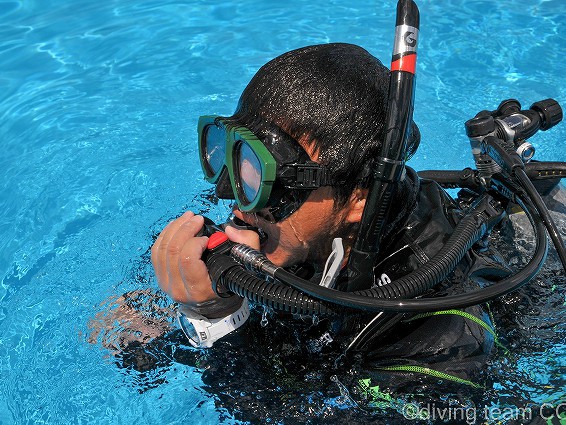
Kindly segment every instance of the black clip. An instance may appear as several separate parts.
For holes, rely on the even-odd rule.
[[[376,166],[375,175],[379,180],[386,182],[392,183],[400,181],[404,179],[405,175],[405,160],[394,160],[389,158],[383,157],[378,157]]]
[[[330,184],[326,168],[315,162],[298,164],[299,163],[288,164],[284,167],[279,177],[282,181],[285,187],[295,189],[315,189]]]
[[[293,164],[296,170],[296,179],[295,183],[297,188],[306,189],[315,189],[322,186],[326,185],[326,169],[315,163],[310,164]]]

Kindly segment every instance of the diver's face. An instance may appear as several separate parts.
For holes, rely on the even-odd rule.
[[[311,193],[309,197],[298,210],[285,219],[277,223],[271,223],[263,218],[260,214],[244,213],[236,209],[233,213],[240,219],[260,229],[267,237],[261,246],[261,250],[271,262],[279,266],[286,266],[306,262],[317,264],[323,264],[331,249],[331,244],[334,237],[340,237],[344,226],[343,227],[345,210],[335,211],[331,187],[321,187]]]
[[[348,217],[348,208],[334,209],[333,189],[329,187],[320,187],[312,192],[304,203],[293,214],[277,223],[273,223],[265,219],[266,214],[245,213],[236,208],[234,212],[235,216],[251,225],[260,229],[266,236],[265,240],[261,246],[261,250],[271,262],[279,266],[288,266],[306,262],[316,264],[323,264],[331,251],[332,240],[336,237],[344,237],[346,232]],[[303,145],[311,160],[316,161],[319,155],[307,146]]]

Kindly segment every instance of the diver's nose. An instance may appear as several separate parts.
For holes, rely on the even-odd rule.
[[[221,199],[235,199],[233,191],[230,182],[229,176],[226,169],[222,171],[216,184],[215,192],[217,197]]]

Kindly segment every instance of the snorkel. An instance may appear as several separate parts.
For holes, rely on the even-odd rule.
[[[274,309],[305,315],[328,315],[351,309],[375,312],[425,312],[464,307],[485,303],[517,289],[535,277],[545,262],[548,246],[547,228],[566,270],[566,256],[563,242],[544,204],[530,180],[545,177],[545,173],[553,173],[555,179],[566,175],[566,163],[529,163],[533,150],[525,141],[540,129],[545,131],[562,120],[562,111],[557,102],[537,101],[529,111],[522,111],[516,103],[506,103],[495,112],[483,111],[465,124],[478,170],[466,170],[466,178],[460,182],[458,172],[435,173],[454,187],[469,187],[475,192],[462,218],[438,253],[418,269],[385,285],[365,289],[372,280],[374,264],[380,253],[396,184],[404,178],[409,130],[412,119],[416,49],[418,30],[418,9],[412,0],[400,0],[397,8],[396,37],[390,77],[389,102],[385,141],[377,159],[357,239],[347,267],[348,291],[338,291],[303,279],[286,270],[271,263],[263,254],[243,245],[233,244],[224,237],[221,245],[210,246],[205,259],[215,292],[222,297],[239,296]],[[509,203],[516,203],[526,213],[534,230],[536,247],[531,258],[524,267],[509,276],[496,281],[484,281],[481,288],[454,295],[432,298],[420,298],[449,275],[474,245],[487,237],[503,216]],[[204,234],[211,235],[219,229],[209,225]]]
[[[385,227],[389,217],[392,198],[398,182],[404,177],[407,146],[412,119],[414,100],[416,63],[419,26],[419,10],[413,0],[399,0],[397,7],[395,38],[391,66],[385,140],[378,156],[375,160],[374,170],[369,185],[369,190],[356,241],[350,253],[348,261],[348,291],[354,291],[368,286],[368,279],[373,273],[373,268],[377,261],[384,234]]]

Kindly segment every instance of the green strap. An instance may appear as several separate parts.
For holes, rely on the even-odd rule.
[[[474,388],[482,388],[482,385],[473,382],[462,378],[422,366],[410,365],[393,365],[377,368],[378,370],[387,371],[403,372],[418,373],[470,386]],[[420,319],[442,315],[455,315],[460,316],[477,324],[486,330],[493,337],[495,344],[504,350],[507,355],[508,349],[500,343],[493,327],[481,319],[471,314],[461,310],[453,309],[419,314],[403,321],[408,322]],[[375,401],[379,400],[386,403],[392,403],[391,397],[380,391],[379,386],[373,387],[369,386],[370,379],[359,381],[361,388],[365,390]]]
[[[487,323],[481,319],[471,314],[464,311],[455,309],[447,310],[433,312],[429,312],[416,315],[404,321],[409,322],[414,320],[441,315],[457,315],[474,322],[482,327],[489,333],[493,336],[495,344],[499,347],[503,349],[506,354],[509,353],[507,349],[504,345],[500,343],[494,329]]]
[[[370,377],[365,379],[360,379],[358,382],[358,386],[365,395],[370,402],[373,407],[384,409],[391,408],[395,408],[400,404],[399,400],[394,399],[390,393],[382,391],[378,385],[374,386],[371,386],[371,381]]]
[[[381,367],[377,370],[387,371],[408,372],[415,373],[419,373],[463,384],[468,385],[474,388],[481,388],[482,386],[478,384],[468,380],[460,378],[456,376],[425,367],[412,365],[396,365],[392,366]]]

